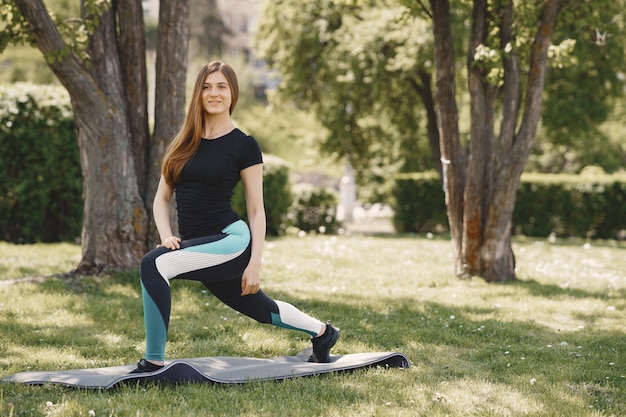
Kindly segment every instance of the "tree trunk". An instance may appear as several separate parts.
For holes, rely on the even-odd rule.
[[[513,51],[504,58],[504,81],[501,91],[487,81],[486,75],[474,61],[476,49],[480,44],[487,44],[489,17],[494,17],[494,11],[488,11],[487,0],[474,0],[472,27],[467,59],[468,85],[471,102],[471,135],[467,151],[467,166],[456,162],[464,152],[458,139],[458,115],[454,93],[454,65],[448,0],[431,0],[435,46],[435,62],[437,74],[437,103],[447,208],[455,251],[457,276],[462,277],[478,275],[490,282],[515,279],[515,260],[511,245],[511,225],[517,187],[538,126],[547,60],[547,53],[559,8],[559,0],[545,0],[541,17],[532,47],[528,79],[526,83],[525,99],[519,132],[516,133],[519,107],[519,66],[517,53]],[[502,49],[513,40],[513,5],[511,0],[495,5],[495,18],[500,19],[500,41]],[[502,97],[502,119],[497,143],[495,139],[495,117],[496,101]]]
[[[515,279],[515,260],[510,241],[512,218],[517,191],[522,173],[535,137],[539,121],[547,64],[547,55],[559,9],[559,0],[546,0],[531,49],[529,73],[526,86],[522,120],[518,133],[510,139],[510,128],[506,129],[516,122],[505,119],[508,115],[512,117],[517,115],[517,106],[508,101],[505,81],[504,108],[511,106],[510,112],[504,111],[501,132],[502,140],[498,147],[497,161],[501,161],[494,173],[495,180],[494,193],[490,203],[491,211],[485,222],[485,242],[481,252],[483,266],[481,275],[489,282],[511,280]],[[512,79],[519,79],[516,55],[511,62],[505,62],[505,69],[508,68]],[[507,8],[503,21],[508,21],[509,13]]]
[[[129,127],[132,134],[131,139],[139,191],[144,199],[146,195],[146,181],[148,177],[150,141],[150,135],[148,121],[148,115],[146,49],[146,41],[143,8],[141,0],[117,0],[117,11],[119,30],[118,49],[120,53],[120,57],[122,74],[128,108]]]
[[[65,46],[42,1],[38,0],[17,0],[18,7],[30,26],[38,47],[47,58],[52,70],[70,94],[74,113],[82,165],[84,200],[84,214],[82,238],[82,258],[76,270],[82,273],[94,273],[109,269],[125,269],[136,268],[138,260],[145,251],[145,238],[147,231],[147,220],[144,204],[138,189],[128,120],[127,116],[118,55],[109,51],[116,51],[114,10],[110,9],[103,14],[90,45],[93,59],[88,68],[73,52],[61,59],[59,54]],[[98,50],[109,52],[99,55]]]
[[[148,219],[145,202],[147,193],[151,202],[154,191],[146,193],[145,187],[147,171],[152,171],[148,178],[154,185],[155,170],[148,163],[149,138],[146,101],[145,40],[141,2],[137,0],[122,0],[115,2],[99,18],[88,48],[91,60],[87,65],[75,54],[68,51],[42,0],[16,0],[16,4],[30,27],[36,44],[46,58],[51,69],[69,92],[73,108],[80,151],[84,189],[84,214],[82,238],[82,258],[77,268],[79,273],[95,273],[105,270],[121,270],[136,269],[139,260],[147,251]],[[166,66],[157,79],[157,86],[166,85],[159,96],[163,107],[157,117],[163,117],[166,129],[161,128],[159,132],[178,129],[184,117],[184,93],[186,65],[188,2],[184,1],[163,0],[163,9],[171,12],[163,33],[176,49],[171,46],[159,52],[167,55],[161,58]],[[160,160],[164,145],[151,152],[151,161]],[[171,134],[162,137],[170,140]]]
[[[494,191],[484,228],[483,244],[480,249],[480,256],[482,268],[479,275],[489,282],[515,280],[515,259],[511,244],[511,225],[517,189],[519,185],[520,175],[515,174],[511,165],[494,174],[495,178]]]
[[[450,25],[450,6],[448,0],[430,0],[433,17],[434,45],[436,70],[436,100],[438,120],[442,171],[447,211],[455,259],[455,271],[458,276],[464,276],[466,267],[462,256],[463,220],[463,193],[465,181],[465,164],[460,142],[458,126],[458,112],[455,95],[455,63],[454,50]]]
[[[441,164],[440,139],[437,123],[437,115],[434,97],[432,91],[432,76],[431,71],[421,70],[417,75],[416,79],[409,79],[411,84],[420,97],[424,106],[427,116],[427,132],[429,147],[431,151],[433,159],[433,165],[441,177],[443,176]]]
[[[167,147],[173,137],[181,126],[185,116],[185,89],[180,87],[186,85],[189,33],[189,0],[161,0],[159,11],[159,25],[157,35],[157,47],[159,52],[156,63],[155,120],[154,134],[151,146],[149,175],[147,183],[146,201],[150,207],[157,189],[160,173],[162,158]],[[153,226],[150,236],[150,246],[161,241]],[[173,206],[171,214],[173,232],[177,233],[176,213]]]
[[[83,167],[84,213],[82,240],[83,255],[77,271],[97,272],[103,269],[132,269],[137,267],[138,260],[145,254],[148,225],[143,197],[139,188],[138,174],[135,162],[141,159],[146,150],[134,150],[133,138],[136,133],[131,128],[131,124],[141,126],[142,120],[130,121],[134,117],[144,117],[143,123],[147,124],[147,113],[136,109],[130,110],[132,105],[140,105],[135,101],[127,103],[127,92],[135,99],[143,92],[132,89],[146,87],[139,82],[130,89],[123,83],[130,69],[126,73],[122,69],[118,44],[116,18],[117,11],[114,4],[99,18],[100,23],[93,31],[88,50],[92,61],[85,67],[96,85],[98,95],[92,96],[86,104],[73,103]],[[93,108],[99,104],[107,110],[101,115],[96,115]],[[68,88],[69,96],[81,94]],[[138,138],[139,143],[143,142],[143,138]]]

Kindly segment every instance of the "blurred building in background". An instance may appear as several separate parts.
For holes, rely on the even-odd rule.
[[[270,70],[265,62],[258,59],[253,48],[253,38],[256,32],[257,23],[262,11],[262,0],[217,0],[218,11],[224,25],[229,33],[224,38],[224,60],[245,65],[253,85],[255,98],[266,99],[265,91],[276,88],[280,81],[278,74]]]
[[[276,88],[280,82],[280,78],[277,72],[269,70],[267,64],[256,56],[253,46],[253,38],[256,32],[257,23],[262,11],[263,0],[190,0],[189,34],[190,38],[190,63],[199,62],[203,64],[214,59],[219,59],[232,65],[239,75],[240,81],[248,84],[245,88],[252,88],[255,99],[266,100],[266,91]],[[156,37],[156,25],[158,21],[159,7],[159,0],[146,0],[142,1],[146,22],[147,31]],[[149,44],[156,45],[156,39],[152,39]],[[151,57],[152,64],[155,57]],[[189,70],[193,70],[192,64]]]

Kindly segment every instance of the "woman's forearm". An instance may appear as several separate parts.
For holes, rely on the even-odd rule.
[[[172,232],[170,212],[170,205],[174,190],[172,186],[168,185],[162,177],[161,178],[153,202],[153,217],[162,243],[168,237],[172,236]]]
[[[251,252],[250,264],[256,264],[260,266],[262,259],[262,255],[265,237],[266,235],[266,217],[264,211],[258,211],[253,213],[249,214],[249,225],[251,232],[252,247]]]
[[[163,241],[168,237],[172,236],[172,230],[171,223],[169,202],[163,201],[158,201],[155,199],[153,206],[153,213],[154,221],[160,237],[161,241]]]

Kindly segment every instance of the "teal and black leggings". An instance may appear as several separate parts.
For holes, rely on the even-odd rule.
[[[273,300],[261,290],[253,295],[241,296],[241,278],[251,256],[251,241],[249,228],[245,222],[240,220],[228,225],[220,234],[181,241],[181,249],[173,250],[163,247],[156,248],[143,257],[140,270],[146,334],[146,347],[145,360],[164,360],[171,307],[170,281],[174,279],[184,279],[200,281],[219,299],[232,308],[260,322],[305,332],[313,336],[317,335],[323,326],[322,322],[303,313],[288,303]]]

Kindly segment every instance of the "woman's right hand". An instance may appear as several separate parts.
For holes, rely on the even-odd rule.
[[[167,248],[171,250],[175,250],[180,248],[180,244],[181,240],[179,237],[174,236],[170,236],[163,240],[161,244],[157,245],[157,247],[161,247],[162,246]]]

